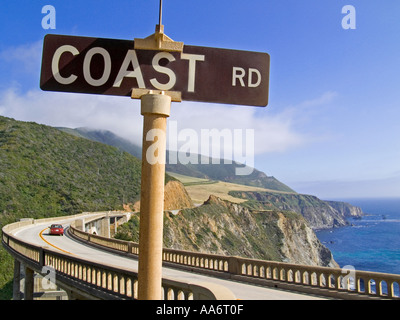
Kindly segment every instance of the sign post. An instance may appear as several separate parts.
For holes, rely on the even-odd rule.
[[[169,117],[171,105],[171,97],[162,93],[157,94],[151,93],[141,96],[141,113],[144,119],[143,126],[142,164],[141,183],[140,214],[139,247],[138,295],[139,300],[161,300],[161,294],[163,235],[164,184],[165,176],[166,138],[167,117]]]
[[[141,113],[143,117],[143,129],[141,185],[139,241],[138,300],[160,300],[162,287],[162,270],[163,236],[164,194],[165,174],[166,148],[167,119],[170,114],[172,95],[175,101],[181,101],[180,92],[167,94],[163,91],[156,93],[152,90],[142,96],[143,90],[134,90],[133,88],[131,98],[141,98]],[[156,33],[145,39],[135,39],[135,49],[183,52],[183,43],[174,41],[165,35],[162,23],[162,0],[160,1],[159,23],[156,27]]]

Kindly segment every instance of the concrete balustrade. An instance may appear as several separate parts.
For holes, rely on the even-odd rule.
[[[240,274],[249,277],[263,279],[268,279],[290,284],[297,284],[311,288],[311,291],[305,289],[304,291],[311,292],[313,288],[327,289],[333,292],[346,292],[364,296],[399,299],[400,279],[400,275],[388,274],[373,272],[355,270],[349,273],[342,269],[313,266],[306,266],[276,262],[237,258],[236,262],[240,271]],[[385,286],[386,290],[382,290]]]
[[[126,271],[106,265],[91,262],[73,257],[67,257],[61,254],[47,252],[45,256],[45,265],[53,268],[57,271],[57,276],[64,278],[63,282],[68,282],[69,277],[70,282],[83,283],[90,286],[87,290],[91,295],[106,299],[127,299],[129,298],[134,299],[138,296],[134,294],[137,290],[137,273]]]
[[[251,259],[170,249],[164,249],[162,255],[164,264],[187,270],[193,270],[217,277],[228,278],[254,284],[274,287],[337,298],[352,299],[399,299],[400,281],[400,275],[389,274],[354,270],[350,272],[339,268],[332,268],[292,264],[280,262]],[[56,269],[57,277],[66,291],[77,297],[95,299],[137,299],[137,273],[79,258],[50,250],[21,241],[13,235],[15,231],[33,224],[54,221],[56,219],[48,219],[36,220],[28,219],[3,227],[2,242],[8,251],[19,261],[29,267],[27,271],[34,270],[40,273],[44,265]],[[229,290],[208,283],[203,286],[196,284],[185,283],[163,278],[162,283],[164,299],[234,299]],[[94,246],[127,254],[139,255],[139,247],[137,243],[109,238],[83,232],[82,215],[76,215],[78,223],[72,223],[69,231],[75,237]]]
[[[392,299],[399,299],[400,283],[400,275],[355,270],[349,273],[345,269],[293,264],[220,255],[191,252],[164,248],[163,253],[163,263],[171,264],[187,270],[194,270],[221,277],[229,278],[246,282],[276,287],[313,294],[319,294],[335,298],[354,299],[379,298]],[[138,255],[138,244],[131,242],[108,238],[104,238],[96,235],[89,235],[89,239],[86,233],[78,231],[71,225],[72,233],[83,240],[130,254]],[[121,247],[121,242],[127,243],[125,247]]]
[[[229,257],[220,255],[209,255],[205,254],[179,250],[169,249],[164,248],[163,253],[163,261],[168,262],[205,269],[226,272],[228,272],[229,266],[228,261]]]

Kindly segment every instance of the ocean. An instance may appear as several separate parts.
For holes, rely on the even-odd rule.
[[[347,266],[352,266],[357,270],[380,272],[387,273],[400,274],[400,198],[382,198],[378,199],[334,199],[338,201],[344,201],[361,208],[366,215],[359,220],[351,218],[348,219],[352,226],[317,231],[316,234],[319,239],[326,247],[330,249],[336,262],[342,267]]]

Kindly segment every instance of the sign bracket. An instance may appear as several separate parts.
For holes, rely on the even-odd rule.
[[[131,98],[134,99],[141,99],[142,96],[148,94],[158,94],[170,96],[172,102],[182,102],[182,95],[180,91],[169,91],[153,90],[147,89],[133,88],[131,94]]]
[[[156,32],[148,37],[144,39],[136,38],[134,40],[134,49],[147,50],[156,50],[163,51],[178,52],[182,52],[184,46],[183,42],[178,42],[174,41],[170,38],[164,33],[164,25],[156,25]]]
[[[134,40],[134,49],[149,50],[153,50],[175,52],[183,52],[183,48],[184,44],[183,42],[177,42],[173,40],[164,33],[164,25],[162,25],[162,0],[160,0],[159,17],[159,24],[157,24],[155,29],[155,33],[144,39],[136,38]]]

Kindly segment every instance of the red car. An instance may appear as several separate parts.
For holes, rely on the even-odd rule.
[[[64,232],[64,229],[62,225],[58,224],[53,224],[49,227],[50,229],[50,235],[59,235],[63,236]]]

